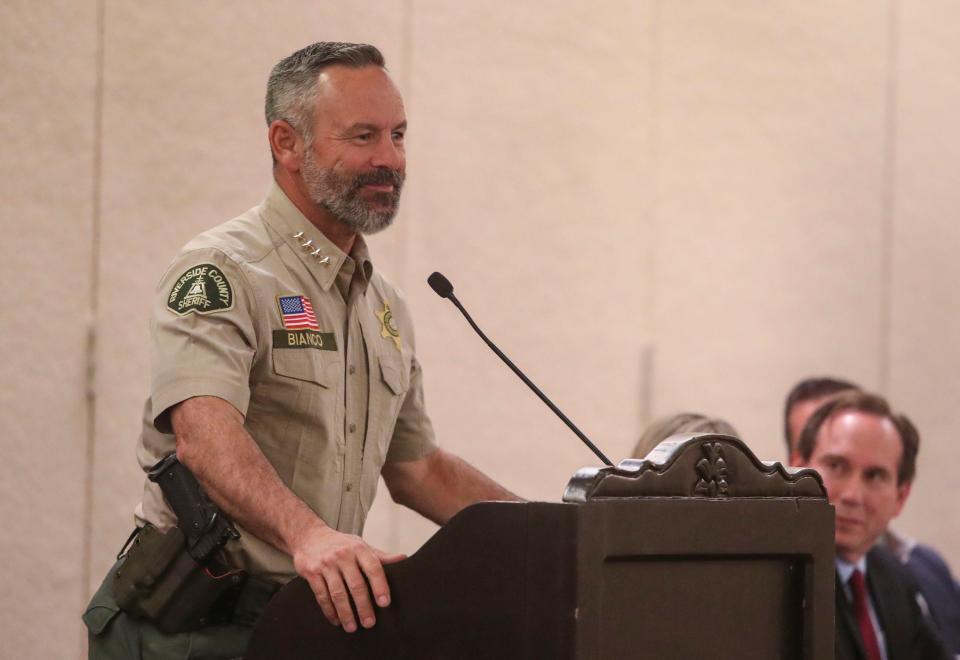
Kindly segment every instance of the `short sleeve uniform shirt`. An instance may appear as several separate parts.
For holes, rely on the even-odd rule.
[[[275,183],[264,202],[239,217],[196,237],[182,249],[159,283],[152,316],[152,380],[137,457],[144,470],[176,448],[168,417],[170,407],[188,398],[207,395],[222,398],[243,414],[245,427],[285,484],[330,526],[348,533],[360,534],[385,461],[416,460],[436,448],[432,427],[424,409],[420,366],[415,358],[413,328],[401,295],[372,267],[363,238],[358,236],[350,255],[344,254],[301,214]],[[242,539],[227,546],[234,563],[260,576],[282,582],[294,576],[291,558],[241,529]],[[176,522],[156,485],[148,481],[136,516],[163,529]]]

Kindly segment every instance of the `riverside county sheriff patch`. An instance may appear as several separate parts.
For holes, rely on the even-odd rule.
[[[385,338],[389,338],[393,340],[397,350],[401,350],[401,340],[399,331],[395,325],[392,312],[388,304],[384,303],[383,311],[375,312],[381,323],[381,336]]]
[[[209,314],[228,310],[232,307],[233,299],[232,287],[223,272],[217,267],[211,264],[202,264],[190,268],[179,277],[168,295],[167,306],[170,310],[179,315],[184,315],[194,312],[200,314]]]

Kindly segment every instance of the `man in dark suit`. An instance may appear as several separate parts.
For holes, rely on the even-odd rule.
[[[830,400],[817,409],[804,426],[798,443],[796,463],[816,468],[823,477],[828,496],[836,511],[835,537],[837,572],[836,618],[836,660],[946,660],[948,656],[935,632],[931,629],[918,606],[913,582],[895,557],[886,550],[873,546],[892,519],[900,513],[910,492],[919,444],[919,435],[906,417],[893,413],[883,397],[860,391],[850,391]]]
[[[920,605],[928,619],[932,622],[947,650],[960,660],[960,586],[943,557],[931,547],[922,544],[889,528],[879,542],[888,549],[910,573],[922,597]]]
[[[878,542],[896,556],[912,577],[922,597],[920,605],[929,622],[933,624],[948,651],[960,659],[960,587],[942,556],[932,547],[917,542],[889,528]],[[793,465],[799,461],[797,447],[802,430],[811,415],[826,402],[846,392],[863,389],[851,381],[833,377],[817,376],[802,379],[792,387],[785,400],[783,416],[784,436],[788,455]]]

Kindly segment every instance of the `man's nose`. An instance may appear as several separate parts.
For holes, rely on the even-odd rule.
[[[858,505],[863,503],[864,487],[862,481],[858,478],[852,477],[845,480],[841,487],[839,498],[844,504],[853,505]]]
[[[379,141],[372,158],[371,165],[375,167],[381,167],[388,168],[392,170],[400,170],[404,167],[405,158],[402,146],[394,142],[392,135],[387,135]]]

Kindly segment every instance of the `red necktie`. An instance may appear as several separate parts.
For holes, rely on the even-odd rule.
[[[866,653],[867,660],[882,660],[877,637],[869,613],[866,587],[864,577],[860,570],[856,568],[850,577],[849,582],[853,596],[853,607]]]

